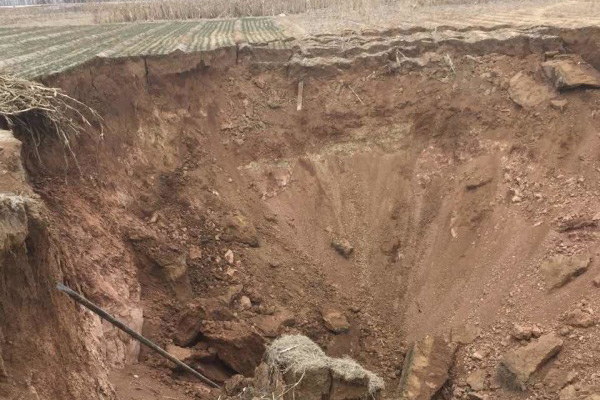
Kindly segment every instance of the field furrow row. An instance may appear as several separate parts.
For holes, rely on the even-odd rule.
[[[273,48],[285,48],[283,42],[287,37],[271,18],[258,17],[253,18],[210,20],[150,22],[123,24],[110,24],[79,26],[43,27],[0,27],[0,71],[28,78],[33,78],[63,71],[86,62],[95,57],[104,57],[115,58],[150,55],[166,55],[179,50],[187,53],[206,51],[235,45],[236,38],[251,44],[266,44]]]

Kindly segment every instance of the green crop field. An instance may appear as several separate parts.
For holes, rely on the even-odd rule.
[[[67,70],[96,57],[117,58],[121,57],[166,55],[178,51],[189,53],[206,51],[235,45],[235,38],[247,43],[266,45],[277,48],[283,47],[287,37],[271,18],[252,18],[212,20],[152,22],[121,24],[108,24],[81,26],[43,27],[0,27],[0,72],[31,79]]]

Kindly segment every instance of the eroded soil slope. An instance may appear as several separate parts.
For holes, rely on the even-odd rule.
[[[425,336],[464,333],[448,382],[439,396],[458,399],[473,391],[504,399],[555,396],[566,384],[555,377],[574,369],[581,393],[592,393],[600,378],[593,368],[600,360],[597,324],[565,323],[564,314],[578,310],[595,318],[600,292],[591,282],[598,273],[599,92],[585,87],[558,93],[541,70],[544,52],[471,55],[459,52],[422,54],[421,62],[403,63],[401,54],[383,64],[366,64],[335,73],[292,73],[281,65],[250,62],[227,66],[149,64],[146,59],[92,65],[51,81],[101,111],[107,126],[103,140],[82,136],[76,148],[82,173],[66,167],[62,152],[55,145],[42,149],[43,168],[31,152],[27,167],[35,188],[50,209],[51,227],[67,258],[79,271],[77,285],[88,296],[163,346],[197,352],[198,368],[221,382],[236,372],[250,375],[261,356],[262,341],[287,331],[306,334],[335,356],[348,354],[386,379],[388,399],[395,396],[408,344]],[[99,321],[90,318],[104,360],[118,368],[140,361],[142,370],[182,396],[209,396],[209,390],[183,376],[172,382],[169,366]],[[560,334],[564,343],[556,358],[537,372],[526,392],[515,392],[496,382],[496,369],[507,352],[524,344],[536,332]],[[553,291],[540,266],[555,255],[590,257],[585,274]],[[150,387],[122,377],[115,381],[123,398],[153,397]],[[513,337],[514,323],[536,327],[533,333]],[[483,386],[464,382],[475,369],[483,371]],[[305,79],[301,111],[297,111],[298,79]]]

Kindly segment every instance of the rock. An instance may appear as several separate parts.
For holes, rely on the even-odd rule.
[[[500,364],[500,374],[505,385],[511,388],[519,388],[524,390],[532,374],[538,370],[543,365],[561,351],[563,342],[556,334],[552,333],[544,335],[537,340],[530,343],[526,346],[511,351],[504,356]]]
[[[407,400],[429,400],[438,392],[448,379],[448,372],[453,362],[454,352],[447,342],[440,337],[426,336],[425,338],[412,344],[407,353],[404,364],[399,386],[400,398]]]
[[[188,304],[185,309],[181,312],[175,327],[175,332],[173,340],[176,345],[182,347],[187,347],[193,345],[198,339],[200,335],[203,321],[209,319],[223,321],[232,320],[234,317],[228,308],[224,307],[223,302],[218,299],[212,298],[199,298]]]
[[[594,278],[592,282],[595,287],[600,288],[600,276],[596,276],[598,277]]]
[[[529,340],[533,337],[538,338],[543,334],[542,329],[535,325],[532,326],[516,324],[513,327],[512,335],[515,339],[520,340]]]
[[[527,340],[531,339],[533,335],[532,331],[532,327],[528,326],[524,326],[519,324],[515,324],[513,327],[512,335],[515,339],[520,340]]]
[[[570,89],[583,86],[588,87],[600,88],[600,73],[578,55],[562,55],[542,63],[542,68],[548,78],[557,89]]]
[[[534,107],[555,97],[556,95],[555,91],[551,88],[543,84],[538,83],[531,77],[523,72],[519,72],[511,78],[509,82],[508,93],[512,100],[521,107],[528,108]]]
[[[332,238],[331,246],[341,255],[346,258],[349,258],[352,253],[353,253],[354,249],[347,239],[334,238],[333,240]]]
[[[324,308],[321,312],[324,324],[327,329],[335,333],[341,333],[346,332],[350,329],[350,325],[345,315],[340,311],[336,309],[330,308]]]
[[[224,255],[225,260],[231,265],[234,263],[234,256],[233,251],[229,249]]]
[[[181,361],[183,361],[192,357],[192,350],[189,348],[185,348],[174,345],[173,344],[169,344],[166,348],[167,352],[172,355],[176,358]]]
[[[563,320],[566,324],[573,327],[584,328],[588,328],[594,326],[596,322],[595,318],[590,314],[580,309],[576,309],[567,313],[564,317]]]
[[[480,391],[485,389],[486,371],[482,369],[478,369],[469,375],[466,380],[467,384],[475,391]]]
[[[550,101],[551,106],[556,109],[562,111],[565,109],[568,103],[569,102],[565,99],[556,99]]]
[[[543,262],[541,266],[541,271],[544,277],[546,284],[550,290],[559,288],[565,285],[576,277],[584,273],[588,269],[591,259],[589,255],[585,254],[584,255],[572,256],[557,255]]]
[[[191,260],[197,260],[201,259],[202,255],[202,250],[197,246],[193,245],[189,247],[188,254],[188,258]]]
[[[493,181],[496,163],[494,157],[488,156],[482,156],[475,158],[465,166],[465,170],[462,177],[467,191],[473,191],[488,184]]]
[[[295,319],[293,313],[285,309],[281,309],[272,315],[261,315],[254,318],[253,321],[256,325],[259,330],[267,337],[272,338],[279,336],[283,327],[286,326],[293,326],[295,323]]]
[[[250,326],[242,322],[234,322],[204,321],[201,332],[205,341],[216,349],[218,358],[235,371],[246,376],[252,376],[256,367],[258,366],[263,356],[265,349],[264,342],[261,336],[252,330]]]
[[[577,378],[577,373],[574,371],[570,371],[562,369],[552,368],[546,375],[544,378],[544,382],[547,387],[552,391],[557,392],[569,384],[573,383]]]
[[[223,303],[223,304],[228,306],[232,305],[233,301],[240,295],[243,289],[243,285],[241,284],[237,284],[239,285],[235,285],[229,286],[224,289],[224,293],[217,298]]]
[[[242,296],[239,303],[241,311],[242,310],[247,310],[251,308],[252,307],[252,303],[250,299],[246,296]]]
[[[458,343],[464,345],[473,343],[481,334],[481,329],[473,325],[469,324],[466,324],[451,330],[451,338],[452,342]]]
[[[231,242],[237,242],[247,244],[252,247],[258,247],[259,243],[258,236],[255,227],[249,219],[240,213],[235,213],[235,214],[226,218],[223,225],[225,226],[225,231],[221,237],[223,240]]]
[[[471,355],[472,358],[480,361],[484,360],[487,354],[487,352],[480,350],[476,351]]]

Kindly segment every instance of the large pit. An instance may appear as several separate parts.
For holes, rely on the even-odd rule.
[[[302,54],[241,48],[218,50],[208,54],[98,61],[44,80],[95,108],[104,118],[104,137],[93,129],[73,142],[80,170],[50,137],[37,146],[24,135],[22,157],[29,186],[20,191],[38,201],[44,224],[30,217],[18,253],[5,244],[5,265],[29,265],[16,271],[6,268],[2,274],[2,317],[16,322],[2,328],[2,354],[7,375],[1,388],[8,399],[37,398],[204,399],[223,395],[194,380],[88,312],[83,311],[53,289],[55,281],[64,281],[151,339],[172,351],[197,352],[197,368],[221,383],[237,373],[251,376],[261,355],[246,334],[251,331],[267,343],[283,333],[307,335],[332,356],[350,356],[385,379],[384,399],[398,398],[406,353],[413,343],[429,335],[445,339],[457,348],[445,382],[434,398],[471,398],[473,392],[496,399],[556,398],[563,388],[577,385],[578,394],[593,394],[600,382],[594,366],[600,362],[597,324],[574,327],[565,322],[565,313],[594,311],[600,306],[600,292],[592,282],[597,274],[600,172],[600,91],[586,87],[556,90],[541,64],[562,54],[577,55],[598,68],[597,30],[564,30],[472,42],[467,31],[437,47],[427,40],[367,57],[328,53],[333,38],[323,37]],[[529,339],[514,335],[516,324],[544,335],[556,333],[563,342],[559,355],[536,371],[525,392],[505,387],[495,379],[498,365],[509,350],[527,345]],[[540,266],[555,255],[592,257],[587,272],[552,292]],[[323,322],[331,312],[344,315],[350,328]],[[407,33],[389,32],[383,35],[387,45]],[[483,370],[483,388],[466,380]],[[578,377],[564,384],[561,377],[574,370]],[[33,345],[40,353],[26,354]],[[193,329],[204,322],[201,334]]]

